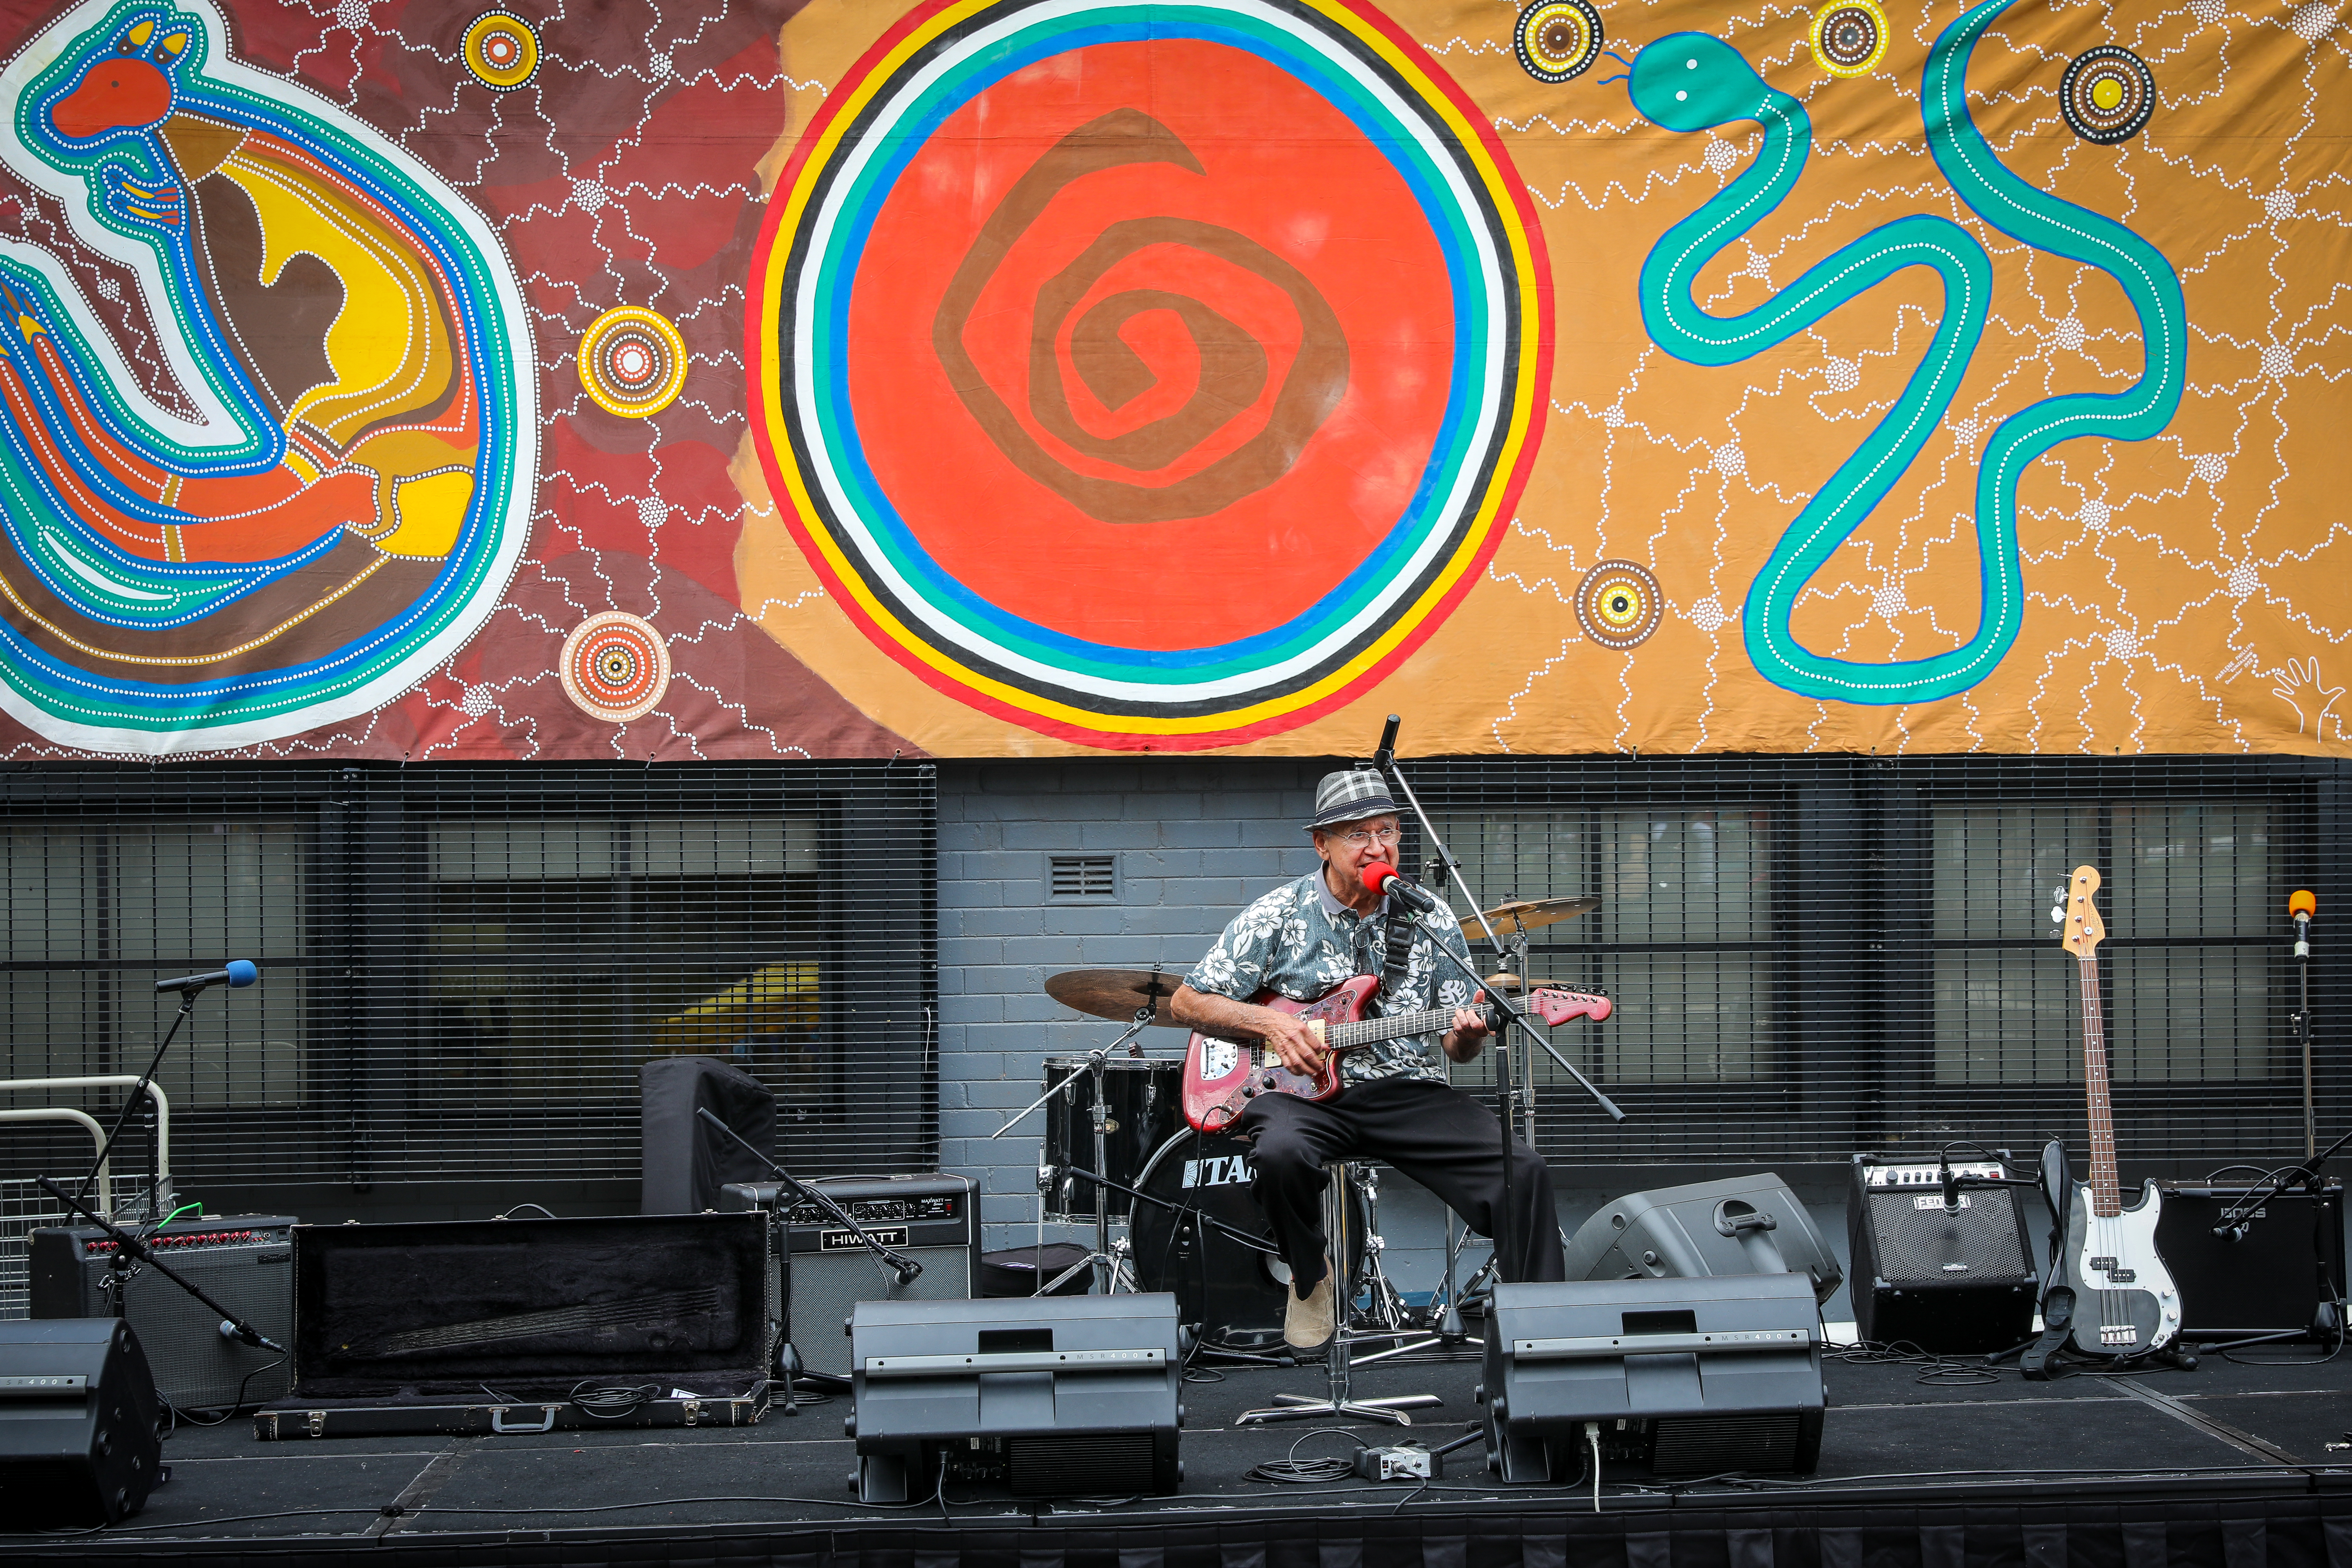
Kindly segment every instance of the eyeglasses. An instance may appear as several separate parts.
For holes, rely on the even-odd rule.
[[[1374,830],[1356,829],[1339,836],[1341,842],[1352,848],[1362,848],[1377,841],[1384,847],[1393,847],[1400,841],[1401,832],[1395,826]]]

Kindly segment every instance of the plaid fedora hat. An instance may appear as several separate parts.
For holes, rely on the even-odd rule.
[[[1307,826],[1309,831],[1383,815],[1399,815],[1399,809],[1382,776],[1373,769],[1359,767],[1333,772],[1323,776],[1317,792],[1314,816]]]

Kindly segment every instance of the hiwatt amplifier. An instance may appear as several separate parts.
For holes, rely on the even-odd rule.
[[[2209,1341],[2293,1332],[2333,1342],[2335,1328],[2315,1333],[2324,1268],[2330,1299],[2340,1303],[2347,1289],[2342,1183],[2330,1179],[2316,1194],[2299,1189],[2274,1194],[2249,1211],[2244,1201],[2261,1188],[2159,1181],[2161,1205],[2156,1230],[2156,1247],[2179,1289],[2182,1300],[2182,1335]],[[2214,1234],[2226,1222],[2233,1235]]]
[[[152,1268],[138,1267],[128,1286],[128,1317],[142,1344],[160,1396],[179,1409],[202,1409],[278,1398],[288,1390],[291,1374],[283,1354],[231,1340],[220,1332],[221,1317]],[[165,1226],[149,1240],[158,1258],[282,1346],[293,1343],[292,1217],[245,1215],[184,1220]],[[38,1228],[31,1232],[29,1314],[34,1319],[104,1317],[115,1311],[109,1287],[117,1244],[95,1226]]]
[[[1809,1282],[1803,1275],[1779,1273],[1496,1285],[1485,1332],[1482,1385],[1489,1468],[1505,1482],[1558,1482],[1613,1469],[1696,1474],[1737,1470],[1813,1470],[1818,1461],[1825,1402],[1820,1315]]]
[[[2024,1205],[2016,1188],[1983,1187],[1959,1190],[1948,1209],[1942,1192],[1940,1162],[1860,1152],[1853,1157],[1847,1213],[1853,1281],[1852,1299],[1858,1339],[1868,1343],[1905,1343],[1932,1353],[1991,1353],[2029,1341],[2040,1289]],[[1997,1161],[1964,1161],[1950,1165],[1955,1175],[1998,1179],[2007,1174]]]
[[[845,1424],[859,1459],[850,1480],[866,1504],[908,1503],[943,1480],[1002,1480],[1018,1496],[1058,1496],[1175,1491],[1182,1474],[1178,1454],[1182,1364],[1176,1297],[1159,1292],[944,1302],[863,1301],[854,1308],[855,1413]]]
[[[977,1289],[981,1231],[976,1184],[958,1175],[928,1173],[880,1178],[841,1178],[811,1182],[880,1241],[923,1265],[916,1280],[902,1287],[854,1235],[809,1201],[793,1201],[783,1211],[790,1252],[788,1333],[807,1371],[846,1378],[851,1371],[846,1323],[856,1302],[879,1300],[957,1300],[971,1299]]]

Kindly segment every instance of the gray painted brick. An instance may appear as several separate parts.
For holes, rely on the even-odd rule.
[[[1171,815],[1162,826],[1162,843],[1170,847],[1222,847],[1236,846],[1243,842],[1241,823],[1223,816],[1204,816],[1196,810]]]
[[[956,937],[1023,937],[1041,934],[1045,930],[1045,910],[1034,906],[941,911],[941,941]]]
[[[1262,887],[1253,890],[1241,876],[1171,878],[1163,882],[1162,904],[1186,904],[1205,909],[1227,910],[1226,919],[1265,889]]]
[[[951,995],[942,993],[939,998],[940,1020],[942,1027],[1003,1023],[1004,1000],[1001,994],[965,994]],[[942,1061],[942,1071],[948,1064]]]
[[[1045,934],[1077,936],[1117,933],[1123,930],[1125,911],[1119,905],[1109,903],[1072,903],[1048,905],[1042,912]]]
[[[1202,795],[1192,791],[1177,792],[1145,790],[1125,796],[1122,803],[1122,814],[1129,818],[1159,822],[1164,829],[1198,818],[1215,808],[1213,804],[1204,808]]]
[[[1050,819],[1029,821],[1008,821],[1003,826],[1006,851],[1023,850],[1066,853],[1077,850],[1078,826],[1057,816]]]
[[[965,1049],[950,1054],[943,1052],[940,1068],[942,1081],[999,1081],[1005,1077],[1006,1059],[1002,1054],[991,1051]]]
[[[1087,850],[1128,849],[1150,849],[1158,847],[1161,840],[1160,824],[1155,821],[1118,821],[1081,820],[1077,823],[1079,846]]]
[[[944,923],[944,911],[981,908],[1002,908],[1006,901],[1004,883],[987,880],[950,880],[942,879],[938,889],[938,898]]]
[[[1214,913],[1179,903],[1162,903],[1152,907],[1127,909],[1124,933],[1138,936],[1200,936],[1202,949],[1222,930],[1223,922],[1214,918]]]

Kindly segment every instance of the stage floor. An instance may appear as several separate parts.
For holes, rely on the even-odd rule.
[[[745,1429],[620,1430],[457,1438],[257,1440],[249,1419],[205,1429],[183,1426],[164,1447],[171,1477],[135,1520],[96,1534],[41,1539],[50,1550],[117,1554],[195,1545],[324,1549],[550,1540],[600,1542],[875,1526],[993,1531],[1030,1525],[1233,1520],[1245,1514],[1377,1517],[1486,1510],[1591,1510],[1590,1494],[1572,1488],[1505,1488],[1489,1483],[1481,1444],[1448,1455],[1445,1479],[1417,1492],[1405,1484],[1275,1485],[1245,1479],[1253,1466],[1287,1457],[1344,1456],[1400,1428],[1311,1423],[1235,1429],[1234,1415],[1280,1392],[1319,1394],[1321,1368],[1248,1368],[1186,1384],[1185,1484],[1175,1496],[1035,1503],[971,1483],[899,1510],[859,1506],[845,1483],[855,1456],[842,1427],[845,1397]],[[2199,1369],[2028,1384],[2011,1368],[1989,1384],[1923,1383],[1918,1367],[1831,1360],[1822,1458],[1816,1476],[1684,1487],[1604,1485],[1604,1512],[1769,1506],[1784,1517],[1793,1509],[2029,1499],[2352,1496],[2352,1357],[2255,1368],[2207,1357]],[[1417,1413],[1410,1435],[1433,1447],[1473,1429],[1477,1364],[1466,1359],[1360,1368],[1357,1394],[1436,1393],[1444,1407]],[[0,1556],[35,1544],[15,1535],[0,1541]]]

